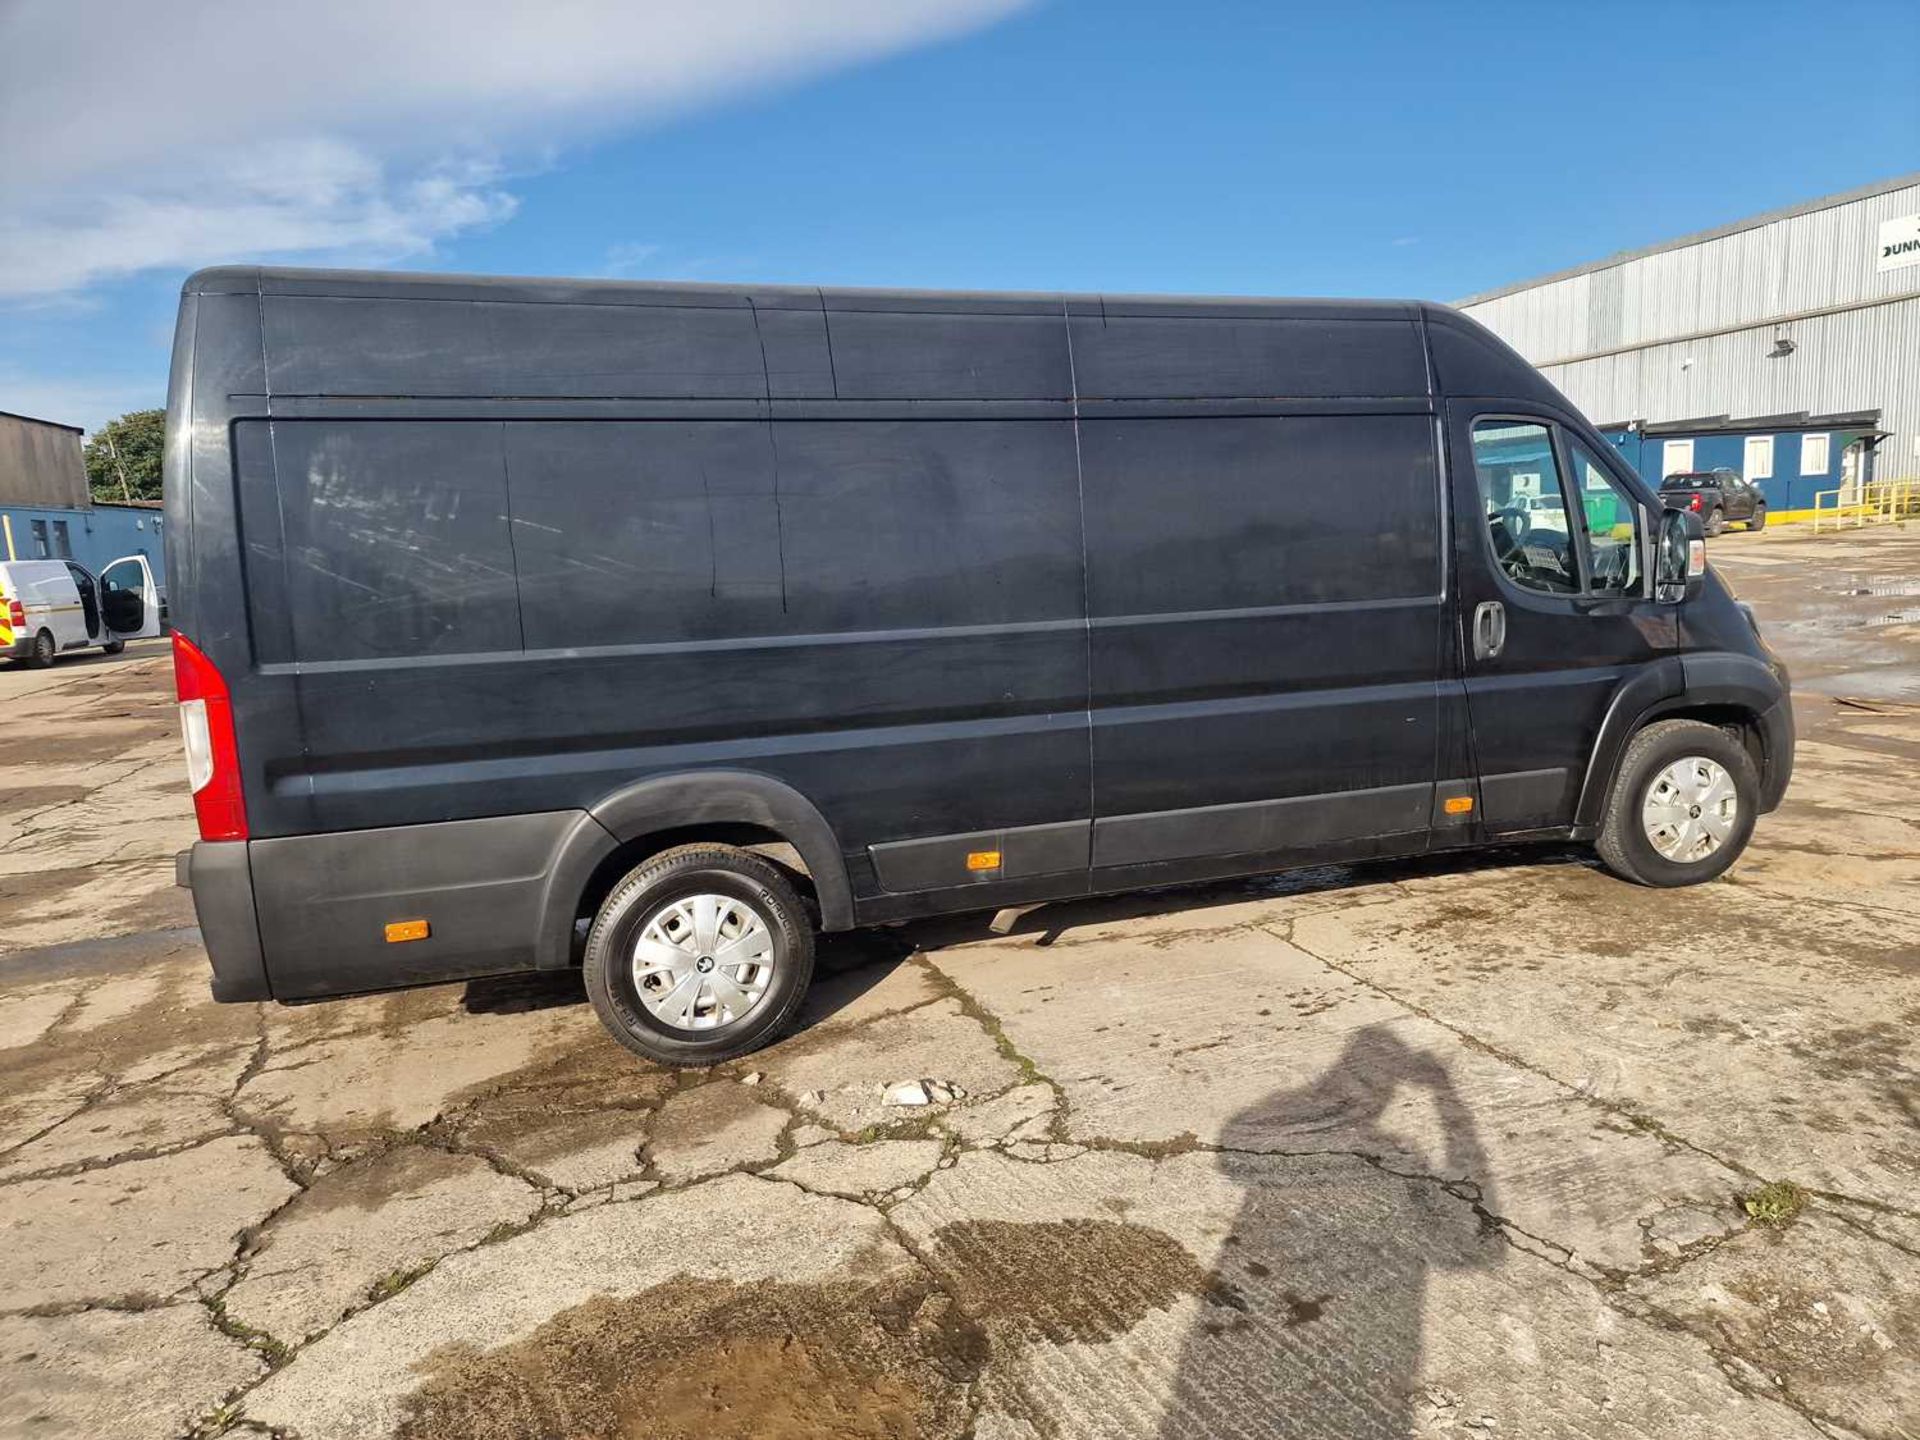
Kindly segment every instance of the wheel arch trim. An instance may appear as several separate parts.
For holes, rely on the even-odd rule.
[[[590,807],[563,843],[550,870],[538,963],[541,968],[561,968],[571,963],[573,923],[577,904],[596,868],[621,846],[654,833],[713,824],[751,824],[772,831],[794,847],[806,866],[820,906],[822,929],[830,931],[851,928],[854,922],[850,884],[836,836],[818,808],[789,784],[753,771],[710,769],[653,776],[613,792]]]
[[[1727,708],[1744,714],[1759,733],[1762,747],[1762,812],[1776,808],[1791,772],[1793,732],[1787,692],[1773,669],[1758,658],[1731,652],[1705,652],[1665,658],[1628,679],[1615,692],[1591,755],[1576,814],[1577,825],[1599,824],[1628,742],[1635,733],[1654,721],[1683,716],[1695,709]]]
[[[1685,676],[1678,656],[1666,656],[1636,670],[1615,688],[1591,750],[1574,817],[1575,825],[1596,825],[1600,821],[1621,758],[1632,735],[1650,719],[1660,704],[1684,692]]]

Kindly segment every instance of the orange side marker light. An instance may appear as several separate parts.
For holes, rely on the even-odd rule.
[[[1443,807],[1444,813],[1451,815],[1458,815],[1471,813],[1474,807],[1474,801],[1470,796],[1448,797],[1444,802]]]
[[[978,872],[999,869],[1002,863],[1002,853],[998,850],[970,852],[967,856],[966,865],[969,872]]]
[[[423,919],[415,919],[386,924],[384,932],[386,943],[400,943],[427,939],[431,933],[429,921]]]

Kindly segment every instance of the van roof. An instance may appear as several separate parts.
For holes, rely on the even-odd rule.
[[[1111,314],[1134,316],[1291,317],[1325,319],[1405,318],[1451,309],[1428,300],[1166,295],[793,286],[339,270],[294,267],[216,266],[195,271],[183,284],[183,294],[271,294],[341,297],[390,297],[710,307],[727,306],[838,311],[914,311],[990,313]]]

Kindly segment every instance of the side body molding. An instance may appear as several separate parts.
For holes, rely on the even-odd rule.
[[[817,808],[796,790],[768,776],[756,772],[713,769],[653,777],[616,792],[591,807],[590,817],[617,842],[623,843],[656,831],[708,824],[751,824],[772,830],[794,846],[805,863],[818,896],[823,930],[846,930],[854,926],[851,891],[840,847],[833,831]]]

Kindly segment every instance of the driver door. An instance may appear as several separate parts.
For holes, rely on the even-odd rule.
[[[102,623],[115,638],[123,640],[156,637],[162,633],[162,599],[150,563],[145,556],[136,555],[115,560],[101,572],[99,601]]]
[[[1495,410],[1483,403],[1450,402],[1449,437],[1458,580],[1456,613],[1485,835],[1517,834],[1571,825],[1589,760],[1612,697],[1640,669],[1673,652],[1676,642],[1675,610],[1655,603],[1647,573],[1647,538],[1656,508],[1606,451],[1583,440],[1565,416]]]

